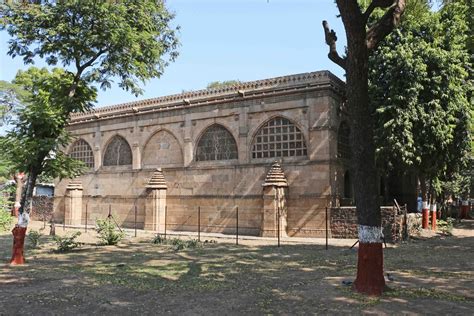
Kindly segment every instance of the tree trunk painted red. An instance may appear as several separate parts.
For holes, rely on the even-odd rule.
[[[427,205],[428,204],[423,203],[422,214],[422,228],[424,229],[428,229],[429,223],[429,209]]]
[[[462,219],[467,219],[468,217],[469,212],[470,208],[469,203],[468,201],[462,201],[462,205],[460,207],[460,214],[459,218]]]
[[[434,212],[430,212],[432,213],[431,222],[431,229],[434,231],[436,231],[437,227],[437,213],[436,211],[432,211]]]
[[[383,252],[382,243],[359,243],[357,273],[357,277],[354,283],[354,288],[357,292],[369,295],[380,296],[383,292],[385,285],[385,281],[383,273]]]
[[[12,257],[10,263],[12,265],[20,265],[25,263],[23,252],[24,244],[25,237],[27,228],[25,227],[20,227],[16,226],[12,231],[13,235],[13,242]]]
[[[424,175],[420,175],[419,177],[421,193],[422,201],[422,228],[424,229],[428,229],[429,223],[429,214],[428,197],[428,193],[426,181]]]
[[[436,231],[437,227],[437,207],[436,203],[433,203],[431,213],[431,229],[434,231]]]
[[[405,0],[398,0],[394,2],[379,21],[368,27],[367,23],[375,8],[387,8],[386,2],[372,1],[364,13],[356,0],[336,0],[346,32],[347,44],[347,57],[339,57],[336,48],[337,37],[334,31],[329,29],[327,22],[323,21],[323,27],[325,31],[325,39],[330,49],[328,57],[337,64],[346,70],[346,91],[347,101],[346,106],[349,116],[351,155],[351,170],[354,175],[354,190],[359,228],[359,239],[360,243],[357,275],[355,288],[358,292],[373,295],[381,295],[385,284],[383,273],[383,262],[382,245],[379,238],[368,243],[360,238],[360,227],[362,226],[374,232],[381,227],[381,213],[377,193],[377,169],[375,163],[374,123],[374,109],[370,106],[368,90],[368,65],[369,55],[377,46],[393,29],[398,24],[405,9]]]

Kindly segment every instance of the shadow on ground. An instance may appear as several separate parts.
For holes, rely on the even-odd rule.
[[[474,266],[473,253],[474,237],[462,236],[437,236],[429,239],[420,239],[385,249],[385,269],[394,281],[387,281],[390,291],[380,298],[367,298],[355,294],[341,282],[354,279],[357,252],[346,247],[335,247],[325,250],[324,246],[310,245],[260,246],[238,246],[230,244],[205,244],[198,248],[175,251],[169,246],[134,240],[115,246],[84,245],[81,249],[62,254],[52,252],[53,242],[45,236],[40,249],[27,249],[27,265],[12,267],[5,264],[0,265],[0,304],[6,314],[89,314],[93,313],[114,314],[157,314],[164,312],[194,314],[302,314],[314,313],[333,314],[357,314],[369,312],[394,314],[420,313],[469,314],[474,308]],[[11,248],[11,235],[0,235],[0,255],[5,263],[9,259]]]

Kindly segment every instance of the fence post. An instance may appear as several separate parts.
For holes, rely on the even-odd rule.
[[[87,232],[88,220],[88,203],[86,203],[86,207],[85,222],[85,232]]]
[[[134,218],[134,237],[137,237],[137,206],[135,203],[134,208],[134,213],[135,211]]]
[[[198,206],[198,241],[200,241],[200,206]]]
[[[326,246],[326,250],[328,250],[328,208],[326,205],[325,214],[325,226],[326,234],[325,234],[326,243],[325,248]]]
[[[167,219],[167,205],[165,205],[165,217],[164,222],[165,220],[164,225],[164,237],[166,240],[166,235]]]
[[[237,205],[236,210],[236,245],[238,245],[239,233],[239,209]]]

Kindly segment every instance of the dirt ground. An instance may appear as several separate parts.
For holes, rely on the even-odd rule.
[[[152,236],[142,234],[138,237],[128,237],[117,246],[98,246],[94,233],[83,233],[80,238],[85,244],[80,248],[64,254],[52,252],[56,245],[49,236],[43,236],[39,248],[33,250],[27,246],[26,255],[27,265],[10,267],[7,263],[11,254],[11,234],[0,234],[0,315],[149,315],[174,314],[185,315],[328,314],[427,315],[472,315],[474,310],[474,220],[466,220],[456,224],[452,237],[426,232],[422,236],[402,244],[390,245],[384,250],[388,289],[381,298],[369,298],[355,294],[345,283],[354,279],[357,254],[356,248],[349,250],[352,241],[339,242],[331,241],[328,251],[321,242],[282,245],[277,248],[274,240],[243,240],[236,246],[233,240],[219,239],[217,243],[205,243],[200,247],[176,251],[167,245],[157,245],[150,242]],[[37,229],[41,223],[35,223],[31,229]],[[63,234],[62,228],[58,227],[57,232]]]

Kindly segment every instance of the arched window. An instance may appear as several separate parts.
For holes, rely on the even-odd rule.
[[[85,165],[89,168],[93,168],[94,166],[94,157],[93,152],[90,146],[87,142],[82,139],[78,139],[72,146],[69,155],[70,157],[81,161],[85,163]]]
[[[113,137],[113,138],[109,143],[106,149],[104,157],[103,165],[106,166],[129,165],[133,164],[132,163],[132,154],[131,149],[127,141],[122,137],[117,135]]]
[[[288,157],[307,156],[307,150],[303,135],[299,129],[291,122],[287,119],[282,117],[278,117],[269,121],[263,126],[260,129],[254,139],[252,150],[252,158],[265,158]]]
[[[350,159],[351,156],[350,143],[349,139],[350,135],[350,129],[347,123],[343,121],[340,125],[338,132],[337,153],[338,158]]]
[[[238,159],[237,145],[231,133],[227,129],[220,125],[214,124],[207,129],[202,136],[199,141],[197,147],[196,157],[196,161],[226,160],[233,159]]]

